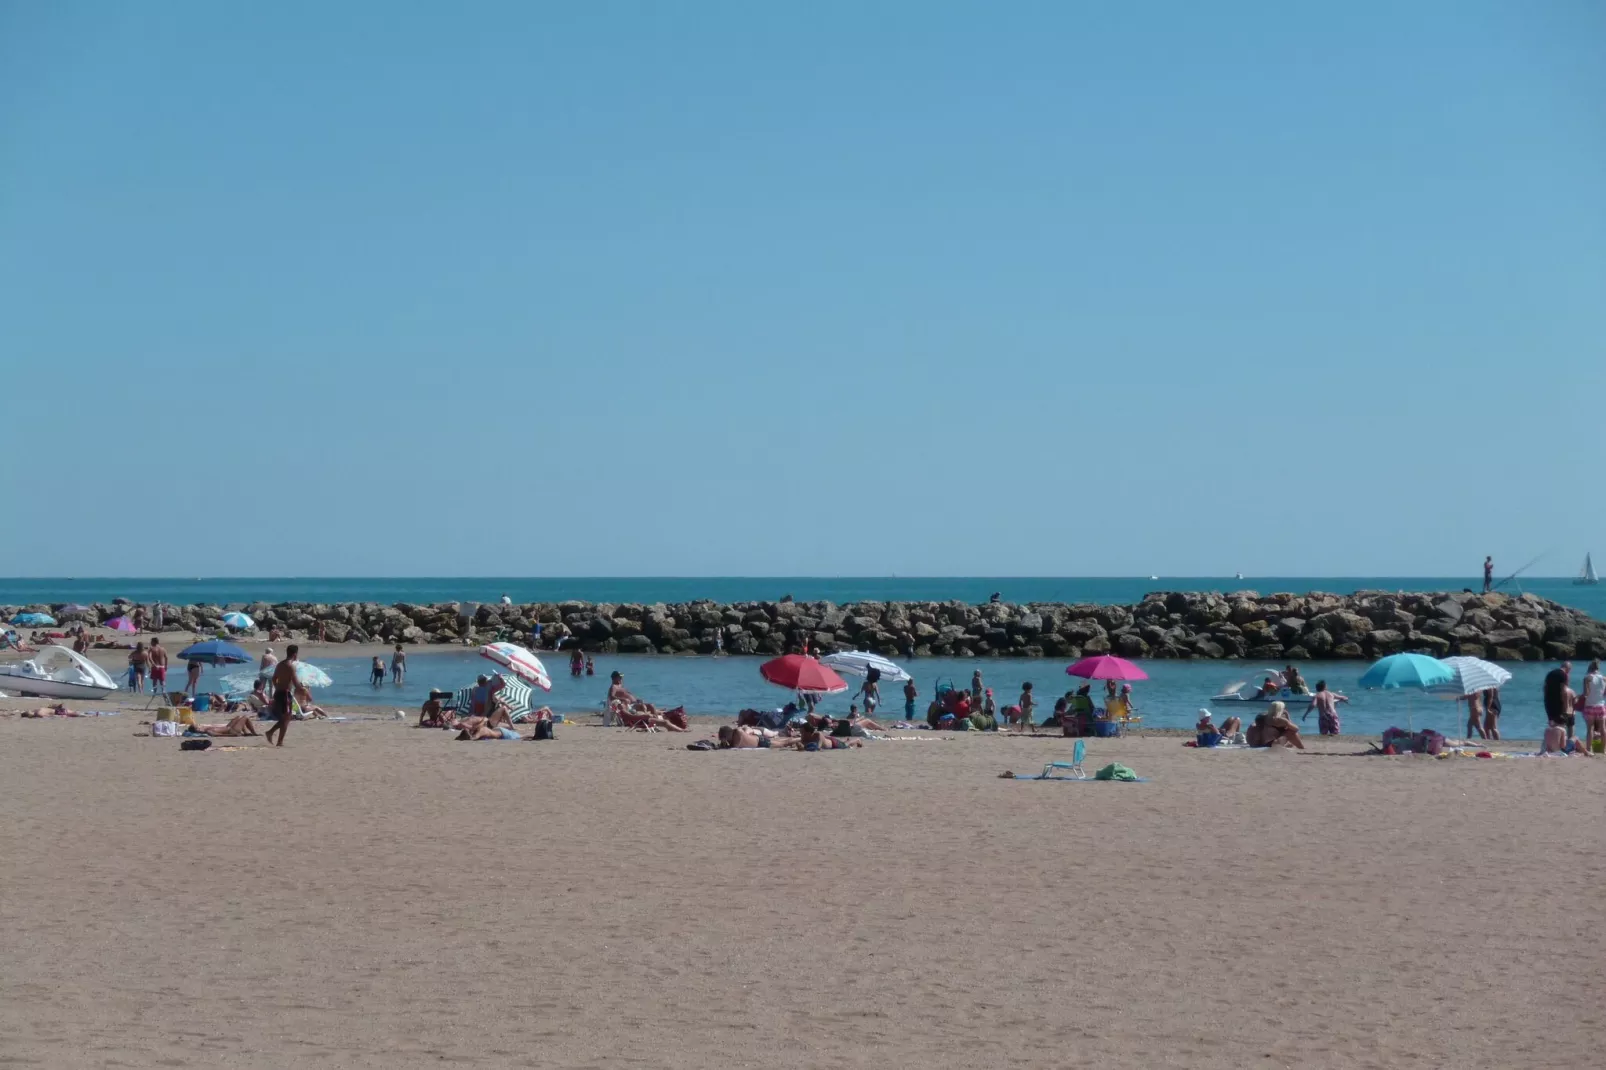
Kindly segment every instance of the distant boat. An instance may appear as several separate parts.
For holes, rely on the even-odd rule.
[[[1242,572],[1235,573],[1235,579],[1240,580],[1244,578]]]
[[[1578,585],[1596,585],[1599,581],[1593,566],[1590,554],[1586,553],[1586,557],[1579,576],[1573,582]]]
[[[1152,581],[1156,581],[1160,578],[1156,575],[1151,575],[1148,579]]]

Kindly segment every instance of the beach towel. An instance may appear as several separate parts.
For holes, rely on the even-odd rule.
[[[1119,763],[1112,763],[1097,771],[1094,775],[1094,780],[1107,781],[1137,782],[1139,779],[1133,770]]]

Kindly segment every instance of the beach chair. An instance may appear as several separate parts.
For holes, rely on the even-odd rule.
[[[617,724],[635,731],[654,732],[659,729],[650,714],[639,714],[632,711],[621,701],[616,701],[610,704],[610,711],[615,719]]]
[[[1134,716],[1129,699],[1119,698],[1109,702],[1106,714],[1107,719],[1117,726],[1116,735],[1126,735],[1129,730],[1135,727],[1141,728],[1142,716]]]
[[[1083,767],[1086,753],[1085,739],[1078,739],[1074,747],[1072,761],[1068,762],[1058,761],[1046,763],[1042,775],[1042,779],[1087,779],[1087,775]]]

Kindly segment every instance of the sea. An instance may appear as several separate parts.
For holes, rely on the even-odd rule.
[[[137,603],[368,602],[382,603],[493,602],[505,594],[517,602],[655,602],[775,600],[789,594],[798,601],[985,601],[995,592],[1010,602],[1133,603],[1151,591],[1353,592],[1357,590],[1431,591],[1479,588],[1482,577],[1452,577],[676,577],[140,578],[0,579],[0,604],[106,602],[119,596]],[[664,707],[683,705],[693,714],[732,716],[741,709],[775,707],[788,697],[758,676],[759,658],[638,656],[596,657],[597,676],[571,678],[561,657],[548,658],[554,685],[546,700],[559,712],[601,711],[609,670],[620,669],[632,691]],[[452,648],[413,647],[406,684],[371,687],[366,658],[318,658],[334,683],[317,695],[326,704],[389,707],[414,715],[430,689],[463,688],[490,665],[474,652]],[[1144,661],[1150,679],[1134,684],[1136,704],[1147,727],[1190,728],[1207,707],[1219,722],[1232,713],[1253,715],[1259,706],[1211,701],[1231,683],[1258,678],[1256,662]],[[1344,731],[1373,735],[1392,725],[1464,734],[1464,708],[1446,696],[1358,690],[1361,662],[1303,662],[1300,669],[1311,683],[1321,679],[1352,698],[1342,709]],[[965,686],[978,668],[1001,706],[1017,701],[1023,682],[1032,681],[1041,710],[1075,683],[1060,660],[918,658],[906,663],[925,703],[941,681]],[[1503,730],[1514,738],[1536,738],[1543,726],[1540,683],[1548,665],[1515,663],[1504,696]],[[1534,593],[1606,619],[1606,589],[1561,578],[1524,576],[1500,586],[1506,593]],[[880,716],[895,720],[903,710],[898,687],[888,687]],[[850,695],[829,696],[824,709],[846,713]],[[221,672],[208,668],[208,687]]]
[[[518,603],[572,600],[618,603],[775,600],[789,594],[797,601],[985,601],[995,592],[1008,602],[1135,603],[1152,591],[1230,591],[1351,593],[1357,590],[1430,591],[1482,588],[1480,574],[1451,577],[818,577],[582,577],[550,578],[509,577],[129,578],[0,578],[0,605],[76,602],[108,602],[120,596],[136,603],[209,604],[366,601],[383,604],[497,601],[504,593]],[[1578,586],[1568,578],[1523,576],[1506,582],[1498,589],[1511,593],[1530,592],[1606,618],[1606,585]]]

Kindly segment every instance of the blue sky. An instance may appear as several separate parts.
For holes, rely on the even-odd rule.
[[[1601,495],[1606,274],[1606,8],[1594,3],[913,3],[469,3],[12,3],[0,11],[0,409],[11,459],[0,471],[0,573],[19,575],[745,574],[749,575],[1462,574],[1486,552],[1513,563],[1550,551],[1544,572],[1569,572],[1587,548],[1606,551],[1606,498]]]

